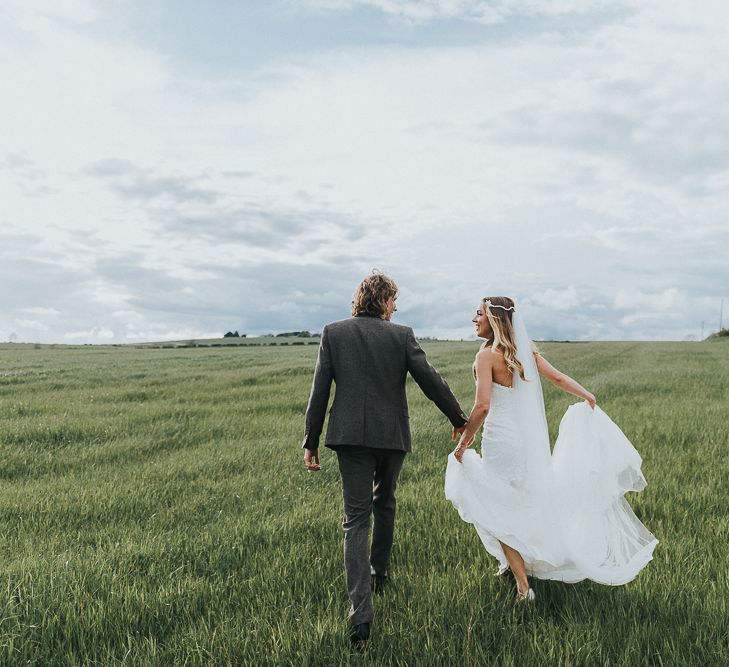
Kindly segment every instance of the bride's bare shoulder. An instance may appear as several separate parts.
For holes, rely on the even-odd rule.
[[[491,366],[496,358],[497,354],[489,345],[488,347],[484,347],[479,350],[475,357],[474,363],[474,367],[485,366]]]
[[[493,355],[494,353],[493,347],[490,345],[486,345],[482,345],[477,353],[475,358],[478,359],[485,356]]]
[[[488,345],[490,346],[485,346],[480,349],[476,356],[476,361],[480,358],[489,359],[494,360],[503,359],[503,352],[499,349],[492,345]]]

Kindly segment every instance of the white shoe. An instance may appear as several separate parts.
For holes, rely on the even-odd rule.
[[[497,571],[494,575],[494,576],[498,577],[503,576],[510,572],[510,568],[508,564],[504,565],[500,565]]]
[[[535,593],[534,593],[533,589],[529,588],[523,593],[522,593],[517,590],[517,601],[521,601],[534,602],[536,597]]]

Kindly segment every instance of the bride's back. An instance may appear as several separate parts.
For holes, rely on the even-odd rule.
[[[503,386],[512,387],[513,375],[504,358],[503,352],[493,345],[481,348],[491,350],[492,356],[492,381]],[[473,367],[474,378],[477,378],[475,361]]]

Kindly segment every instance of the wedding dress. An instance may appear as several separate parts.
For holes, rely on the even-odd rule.
[[[526,382],[515,372],[512,388],[493,383],[491,405],[484,424],[481,456],[472,449],[465,450],[461,464],[450,454],[446,471],[445,494],[466,522],[473,524],[487,551],[498,559],[502,567],[508,565],[499,541],[517,550],[523,557],[528,575],[572,583],[587,578],[603,584],[620,585],[632,580],[650,560],[658,541],[637,518],[624,498],[625,492],[642,490],[646,485],[641,469],[641,457],[621,431],[598,406],[593,410],[584,402],[569,407],[562,420],[554,450],[551,455],[541,387],[531,344],[518,312],[513,312],[512,322],[516,337],[517,357],[524,367]]]

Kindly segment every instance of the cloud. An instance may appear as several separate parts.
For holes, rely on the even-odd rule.
[[[57,3],[50,0],[42,0],[31,3],[20,0],[5,0],[3,9],[7,16],[12,20],[18,21],[24,29],[29,30],[34,26],[40,24],[45,24],[50,21],[65,21],[80,24],[87,24],[98,18],[100,14],[98,7],[98,3],[93,0],[68,0],[62,3]]]
[[[34,163],[25,156],[17,153],[8,153],[0,163],[0,170],[24,170],[33,167]]]
[[[121,200],[125,206],[134,206],[141,212],[145,220],[165,238],[179,242],[200,241],[207,244],[273,249],[292,248],[298,253],[321,250],[322,246],[359,241],[374,225],[331,209],[325,199],[302,190],[295,192],[296,203],[275,203],[252,192],[241,201],[241,193],[223,185],[217,178],[229,179],[231,174],[178,174],[173,176],[150,169],[142,169],[124,158],[106,158],[83,168],[83,173],[102,180]],[[217,187],[201,187],[200,182],[217,181]],[[253,176],[252,172],[244,172],[247,178]]]
[[[530,297],[529,301],[556,312],[567,311],[573,311],[583,305],[584,299],[580,297],[577,290],[574,285],[570,285],[564,289],[557,289],[549,288],[540,293],[537,293]]]
[[[87,331],[83,331],[69,332],[64,334],[64,339],[69,340],[77,340],[84,341],[89,339],[103,341],[107,341],[115,338],[115,334],[113,330],[97,327],[95,327]]]
[[[23,153],[7,153],[0,163],[0,172],[7,172],[4,178],[11,179],[26,197],[41,197],[52,194],[57,191],[48,185],[48,174],[45,170],[38,167],[37,163],[27,158]]]
[[[19,311],[24,313],[47,316],[51,315],[61,315],[60,311],[54,308],[34,307],[30,307],[26,308],[20,308]]]
[[[41,322],[36,320],[22,319],[16,319],[14,323],[16,327],[38,331],[45,331],[49,328]]]
[[[615,296],[615,308],[627,310],[637,308],[644,309],[649,309],[658,312],[683,308],[687,308],[689,300],[686,293],[678,288],[673,287],[658,293],[648,293],[635,289],[619,291]]]
[[[86,173],[106,179],[110,188],[121,197],[132,202],[152,202],[162,200],[167,200],[177,203],[192,202],[206,204],[214,203],[220,197],[216,191],[199,187],[200,175],[194,176],[168,175],[163,176],[156,174],[151,170],[137,167],[127,160],[110,158],[96,162],[86,169]]]
[[[161,227],[166,235],[177,237],[187,236],[202,239],[206,241],[273,249],[287,247],[302,253],[340,242],[355,242],[364,236],[368,229],[367,225],[326,210],[277,210],[259,205],[191,214],[163,213],[160,217],[162,223]]]
[[[607,0],[304,0],[304,4],[314,9],[322,11],[339,11],[350,10],[357,7],[369,7],[403,20],[417,23],[456,19],[486,24],[496,24],[501,23],[514,16],[546,16],[572,14],[582,14],[604,11],[615,11],[622,8],[635,6],[637,2],[618,2]]]

